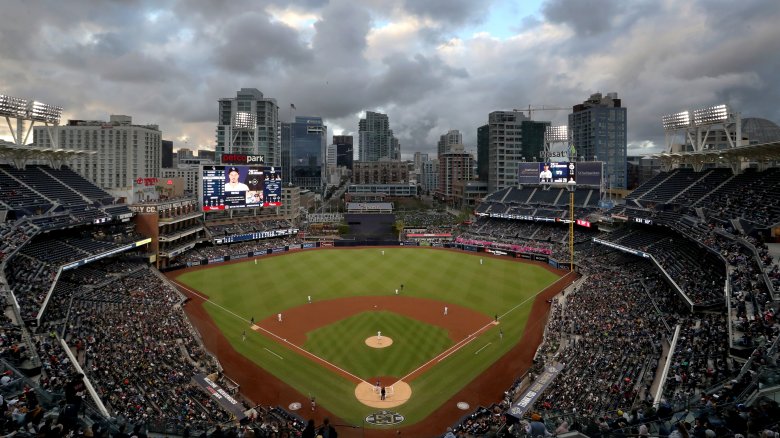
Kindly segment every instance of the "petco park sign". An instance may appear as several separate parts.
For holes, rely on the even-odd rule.
[[[260,155],[231,154],[223,154],[221,157],[221,162],[224,164],[264,164],[264,156]]]

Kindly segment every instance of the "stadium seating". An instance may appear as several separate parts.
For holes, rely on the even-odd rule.
[[[0,164],[0,200],[6,204],[12,209],[21,211],[27,214],[44,213],[52,206],[51,202],[11,175],[8,171],[13,168],[8,165],[4,165]]]
[[[80,194],[94,202],[97,202],[103,205],[109,205],[113,203],[113,197],[108,193],[89,182],[72,170],[67,167],[59,169],[47,167],[42,167],[42,170],[56,178],[65,185],[74,189]]]

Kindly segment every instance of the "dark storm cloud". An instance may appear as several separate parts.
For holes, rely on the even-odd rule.
[[[393,55],[382,60],[387,70],[375,79],[370,86],[370,100],[382,104],[397,104],[406,105],[415,103],[429,95],[448,86],[451,79],[462,79],[467,78],[468,74],[465,69],[455,69],[448,66],[436,57],[428,57],[418,54],[411,58],[401,55]]]
[[[475,148],[477,127],[485,123],[491,111],[542,105],[571,107],[595,92],[617,91],[628,109],[630,150],[642,153],[664,144],[660,115],[727,102],[747,116],[760,116],[780,123],[777,43],[780,39],[780,2],[766,0],[667,2],[600,0],[567,1],[549,0],[535,16],[510,18],[519,34],[513,38],[496,38],[478,23],[489,22],[490,3],[469,1],[301,0],[73,1],[14,1],[3,2],[0,32],[0,92],[64,105],[68,117],[106,119],[110,113],[129,114],[139,123],[159,123],[166,138],[190,136],[189,146],[213,146],[218,98],[233,96],[241,87],[255,87],[279,102],[281,120],[290,118],[289,103],[296,103],[298,115],[321,115],[330,126],[357,132],[358,114],[366,109],[386,112],[407,156],[418,150],[434,153],[437,137],[451,128],[461,130],[467,150]],[[534,112],[533,119],[565,124],[568,111]]]
[[[462,25],[460,24],[479,22],[483,20],[490,8],[492,1],[454,0],[404,0],[403,5],[404,9],[412,14],[429,18],[449,26]]]
[[[354,67],[361,67],[366,65],[363,53],[367,46],[366,37],[372,26],[372,19],[367,10],[363,9],[357,4],[351,4],[347,2],[339,2],[331,5],[323,11],[322,17],[314,24],[315,34],[312,40],[313,51],[320,60],[321,64],[341,68],[350,64]]]
[[[298,34],[292,29],[283,23],[271,22],[266,14],[252,12],[243,14],[226,24],[220,43],[214,49],[214,57],[219,65],[226,70],[242,73],[254,73],[263,69],[271,69],[280,66],[293,66],[302,62],[307,59],[308,51],[298,39]]]
[[[630,5],[624,1],[618,0],[550,0],[543,6],[542,11],[546,19],[554,23],[566,24],[572,27],[578,35],[583,36],[597,35],[610,30],[616,15],[620,14]]]

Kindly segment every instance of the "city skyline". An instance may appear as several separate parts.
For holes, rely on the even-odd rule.
[[[430,1],[362,2],[304,0],[289,2],[125,2],[96,6],[88,2],[53,3],[12,1],[3,4],[4,24],[0,29],[0,92],[64,107],[63,119],[105,120],[112,114],[127,114],[142,124],[158,123],[164,138],[174,140],[174,148],[214,149],[215,102],[243,87],[256,88],[279,102],[279,120],[287,121],[296,116],[320,116],[333,134],[357,135],[358,121],[368,110],[388,114],[406,160],[417,150],[434,156],[439,135],[452,129],[460,130],[468,152],[476,149],[477,128],[487,123],[489,112],[534,106],[571,107],[592,93],[618,92],[628,110],[629,156],[662,149],[661,115],[728,102],[745,117],[761,117],[780,123],[780,109],[774,104],[780,96],[773,74],[780,61],[773,53],[780,34],[774,22],[780,15],[780,4],[771,1],[725,2],[621,2],[617,0],[513,2]],[[565,125],[569,111],[534,112],[533,119]],[[0,137],[11,140],[5,127]]]

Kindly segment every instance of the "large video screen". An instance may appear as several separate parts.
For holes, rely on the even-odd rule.
[[[225,165],[227,166],[204,166],[202,174],[202,189],[203,211],[209,211],[242,208],[281,206],[282,179],[281,169],[277,167],[257,166]]]
[[[602,162],[581,162],[577,164],[577,184],[582,186],[582,185],[598,187],[601,185],[602,175]]]
[[[518,165],[518,184],[534,184],[534,185],[539,183],[539,162],[519,162]]]
[[[548,162],[546,163],[539,163],[539,184],[576,184],[576,163],[572,162]]]

